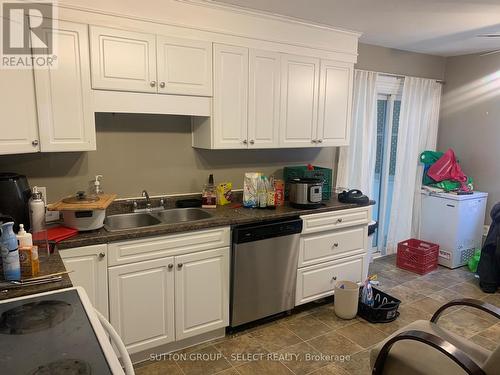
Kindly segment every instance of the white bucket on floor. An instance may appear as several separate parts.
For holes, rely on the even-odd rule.
[[[334,309],[335,313],[339,318],[344,319],[353,319],[357,315],[359,295],[359,288],[358,284],[350,281],[340,281],[336,283],[334,290]]]

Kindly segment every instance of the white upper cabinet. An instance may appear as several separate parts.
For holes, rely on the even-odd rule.
[[[161,36],[157,36],[157,45],[158,93],[174,94],[208,96],[212,96],[212,44],[209,42],[192,40]]]
[[[88,37],[87,25],[58,21],[57,28],[46,29],[47,34],[52,32],[57,44],[57,64],[54,68],[40,69],[35,69],[35,79],[41,151],[83,151],[96,150],[94,114],[91,107],[91,92]]]
[[[353,74],[353,65],[335,61],[321,60],[320,87],[320,101],[319,101],[317,142],[325,146],[339,146],[348,145],[349,129],[351,117]]]
[[[280,54],[272,52],[257,50],[250,50],[249,61],[249,93],[248,104],[249,108],[248,117],[248,148],[273,148],[278,147],[279,143],[280,90]]]
[[[280,130],[280,143],[281,147],[311,147],[316,145],[317,117],[319,85],[319,74],[320,60],[316,58],[300,56],[282,55],[281,103]]]
[[[156,70],[156,35],[94,26],[90,26],[92,72],[92,86],[95,89],[116,90],[157,93]]]
[[[214,141],[214,148],[245,148],[248,143],[248,128],[247,124],[248,108],[248,64],[249,52],[248,48],[218,44],[214,44],[214,96],[212,121]]]
[[[2,116],[0,123],[0,154],[29,153],[39,151],[39,146],[38,129],[33,71],[31,69],[25,70],[13,70],[0,69],[0,84],[4,92],[0,101],[0,112]]]

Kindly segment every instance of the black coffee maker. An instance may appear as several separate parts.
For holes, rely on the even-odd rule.
[[[19,224],[24,224],[25,229],[29,230],[30,226],[28,202],[31,196],[31,190],[26,176],[13,173],[0,173],[0,220],[4,222],[11,220],[15,222],[14,229],[17,233]]]

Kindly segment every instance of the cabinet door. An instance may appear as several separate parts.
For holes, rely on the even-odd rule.
[[[266,148],[277,147],[279,143],[279,119],[280,97],[280,54],[265,51],[251,50],[249,57],[249,92],[248,135],[250,148]]]
[[[348,141],[351,112],[352,99],[353,69],[352,65],[333,61],[321,60],[320,85],[320,96],[317,140],[319,146],[337,146],[348,145]]]
[[[109,283],[110,321],[119,334],[129,353],[134,353],[174,341],[174,280],[173,257],[165,258],[119,266],[109,268]]]
[[[127,31],[102,27],[90,26],[92,77],[92,88],[99,89],[144,92],[156,92],[156,48],[155,44],[156,36],[151,34]]]
[[[176,268],[175,283],[176,334],[177,340],[197,335],[227,326],[229,322],[229,247],[184,255],[175,257]]]
[[[213,111],[213,124],[214,148],[247,148],[248,140],[247,127],[248,105],[248,48],[217,44],[214,44],[214,88]]]
[[[208,42],[183,39],[161,36],[157,36],[157,53],[159,93],[189,95],[212,96],[212,44]]]
[[[91,302],[96,309],[107,318],[108,316],[108,288],[107,265],[107,244],[102,245],[97,245],[60,250],[59,253],[67,270],[72,271],[69,276],[74,286],[80,286],[84,288]]]
[[[280,143],[282,147],[310,147],[315,146],[316,142],[318,99],[319,71],[319,59],[307,57],[298,56],[282,55],[282,80],[280,130]]]
[[[89,58],[88,34],[86,25],[59,21],[56,28],[44,30],[48,33],[52,33],[57,42],[57,65],[52,68],[35,70],[36,93],[39,121],[41,151],[87,151],[96,149],[94,113],[91,107],[91,92]]]
[[[0,84],[4,91],[0,104],[0,112],[3,116],[0,122],[0,154],[30,153],[39,151],[38,128],[36,109],[34,77],[31,69],[24,70],[18,69],[0,69]]]

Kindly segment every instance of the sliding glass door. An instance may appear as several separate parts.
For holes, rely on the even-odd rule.
[[[378,230],[374,233],[372,246],[374,250],[382,255],[386,255],[386,247],[392,201],[396,160],[397,142],[400,110],[401,106],[401,99],[396,95],[392,94],[386,95],[379,94],[377,105],[377,138],[375,170],[373,183],[374,185],[374,195],[377,203],[373,208],[373,219],[379,222]]]

